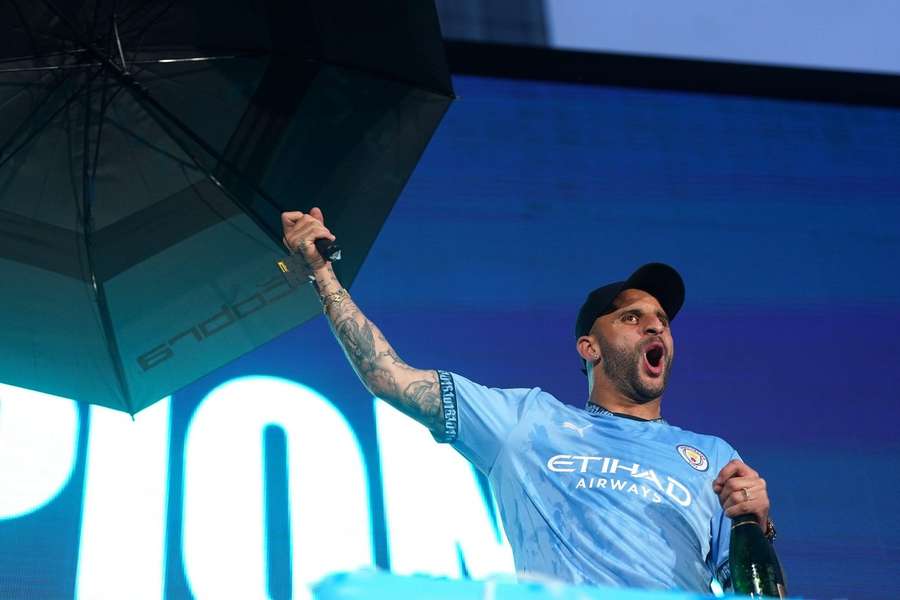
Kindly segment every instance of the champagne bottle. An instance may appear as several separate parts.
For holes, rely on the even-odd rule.
[[[766,597],[785,598],[786,594],[782,572],[773,548],[764,535],[753,515],[741,515],[733,518],[729,551],[729,559],[732,585],[735,593],[756,598]]]

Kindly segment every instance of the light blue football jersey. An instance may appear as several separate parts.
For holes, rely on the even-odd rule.
[[[712,482],[726,462],[739,457],[735,450],[720,438],[686,431],[661,421],[642,421],[568,406],[540,389],[495,389],[479,385],[459,375],[438,370],[444,414],[444,431],[434,437],[450,444],[489,478],[519,573],[576,583],[709,592],[711,579],[727,577],[730,519],[726,517],[712,488]]]

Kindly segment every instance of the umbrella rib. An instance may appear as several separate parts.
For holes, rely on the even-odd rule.
[[[117,23],[115,13],[113,16],[112,25],[115,43],[116,48],[122,64],[122,69],[127,72],[127,67],[120,37]]]
[[[95,145],[93,164],[91,175],[92,180],[95,180],[99,159],[99,152],[102,138],[104,119],[108,108],[117,94],[113,93],[111,97],[107,103],[107,85],[108,73],[105,69],[101,85],[101,96],[100,109],[98,117],[98,126],[97,139]],[[111,36],[108,36],[107,49],[107,55],[109,52],[109,47],[112,43]],[[96,9],[99,10],[99,1]]]
[[[88,69],[93,67],[102,66],[98,63],[83,63],[79,64],[53,65],[28,67],[21,67],[0,69],[0,73],[44,72],[83,69]]]
[[[191,57],[165,58],[137,60],[132,60],[130,64],[166,64],[190,62],[205,62],[240,58],[253,57],[259,55],[254,53],[247,53],[243,54],[219,55]]]
[[[99,158],[99,152],[102,138],[103,128],[106,112],[111,102],[107,103],[107,95],[106,74],[104,74],[104,78],[101,86],[102,90],[101,95],[100,109],[98,119],[97,138],[95,144],[93,162],[91,173],[91,179],[95,182]]]
[[[248,53],[244,54],[218,55],[209,56],[162,58],[154,59],[141,59],[128,61],[130,65],[155,64],[167,64],[193,62],[209,62],[219,60],[226,60],[240,58],[253,57],[257,55],[253,53]],[[20,67],[0,69],[0,73],[34,72],[67,70],[78,69],[86,69],[104,66],[104,63],[98,62],[92,62],[90,63],[84,63],[57,65],[52,65],[29,67]],[[13,62],[20,59],[14,59],[6,62]],[[0,60],[0,65],[4,62]]]
[[[83,133],[82,184],[82,222],[86,259],[91,284],[94,290],[108,351],[127,412],[133,415],[133,406],[124,370],[124,366],[115,332],[103,281],[98,281],[92,245],[94,226],[92,210],[94,197],[94,182],[92,178],[90,141],[92,104],[92,88],[88,85],[85,101]]]
[[[17,62],[43,60],[60,57],[65,57],[86,52],[84,49],[74,49],[66,51],[56,52],[40,55],[36,53],[28,56],[19,56],[0,59],[0,64],[4,64]]]

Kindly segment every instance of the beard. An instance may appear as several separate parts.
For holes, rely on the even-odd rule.
[[[644,359],[643,352],[640,348],[631,349],[615,346],[600,337],[599,342],[602,354],[601,365],[604,373],[614,385],[618,391],[638,404],[643,404],[657,399],[661,397],[666,387],[672,363],[671,356],[667,356],[664,371],[658,379],[648,382],[641,377],[641,364]]]

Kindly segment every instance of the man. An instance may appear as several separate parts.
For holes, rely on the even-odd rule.
[[[730,517],[751,513],[770,538],[774,536],[765,481],[722,439],[684,431],[665,422],[660,415],[660,404],[675,353],[669,324],[684,302],[684,285],[673,268],[657,263],[643,266],[627,279],[594,290],[580,310],[576,323],[576,348],[585,365],[590,395],[585,410],[566,405],[539,389],[490,389],[448,372],[413,368],[400,359],[377,327],[363,315],[313,245],[317,239],[335,240],[317,207],[309,211],[283,213],[284,245],[301,257],[319,293],[333,331],[362,382],[373,393],[429,428],[436,440],[449,443],[487,476],[501,508],[503,523],[513,549],[517,572],[572,582],[707,592],[713,577],[727,585]]]

